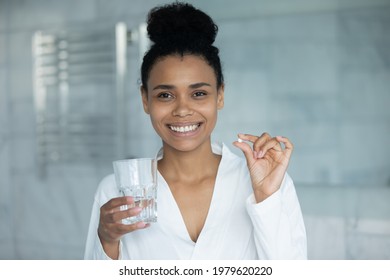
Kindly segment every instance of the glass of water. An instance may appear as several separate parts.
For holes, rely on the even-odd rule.
[[[127,210],[128,208],[141,207],[142,209],[139,215],[127,218],[122,220],[122,223],[127,224],[132,224],[141,221],[148,223],[157,221],[157,159],[151,158],[140,158],[136,159],[130,159],[114,161],[113,164],[116,184],[121,195],[126,196],[132,196],[135,202],[131,205],[125,205],[121,206],[121,210]]]

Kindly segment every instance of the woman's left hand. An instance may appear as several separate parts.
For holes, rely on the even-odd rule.
[[[288,165],[293,149],[293,145],[287,138],[280,136],[272,137],[267,133],[263,133],[260,137],[248,134],[239,134],[238,137],[243,140],[243,142],[235,141],[233,144],[244,152],[251,177],[254,194],[257,202],[258,203],[264,200],[278,190],[280,187],[287,169]],[[252,143],[252,147],[248,143],[246,142]],[[281,144],[281,142],[284,146],[284,149]]]

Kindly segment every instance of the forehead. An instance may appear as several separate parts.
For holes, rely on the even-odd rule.
[[[194,55],[186,55],[182,56],[176,55],[170,55],[159,60],[155,63],[150,72],[148,84],[148,89],[158,84],[164,84],[181,85],[205,82],[216,86],[216,77],[213,69],[202,57]]]

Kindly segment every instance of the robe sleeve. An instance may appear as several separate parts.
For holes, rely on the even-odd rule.
[[[253,193],[249,196],[246,202],[247,210],[253,224],[254,230],[254,238],[259,259],[283,260],[294,259],[307,259],[307,249],[306,232],[300,205],[298,200],[293,182],[289,175],[286,173],[281,186],[279,190],[263,201],[256,204]]]
[[[93,205],[92,210],[89,227],[87,237],[85,250],[84,255],[84,259],[89,260],[106,260],[110,259],[105,253],[101,244],[97,231],[99,218],[100,208],[98,203],[95,198]]]
[[[98,233],[98,228],[100,216],[100,207],[109,200],[110,197],[114,197],[116,195],[114,193],[110,193],[110,187],[113,183],[113,176],[108,176],[102,180],[98,187],[94,200],[92,208],[90,221],[84,254],[84,259],[89,260],[109,260],[111,259],[105,252],[99,238]],[[130,255],[124,254],[125,250],[123,250],[123,243],[124,242],[120,241],[119,248],[119,255],[118,259],[130,259]]]
[[[100,208],[98,203],[95,199],[93,206],[89,227],[84,255],[84,260],[112,260],[105,252],[99,238],[97,231],[100,212]],[[122,252],[123,252],[123,244],[120,240],[119,251],[119,255],[118,259],[124,259]]]

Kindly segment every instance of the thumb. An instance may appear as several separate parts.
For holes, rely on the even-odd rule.
[[[247,161],[248,166],[252,166],[255,160],[254,153],[252,149],[249,144],[245,142],[240,142],[236,141],[232,143],[234,144],[233,145],[240,149],[244,154],[245,157]]]

